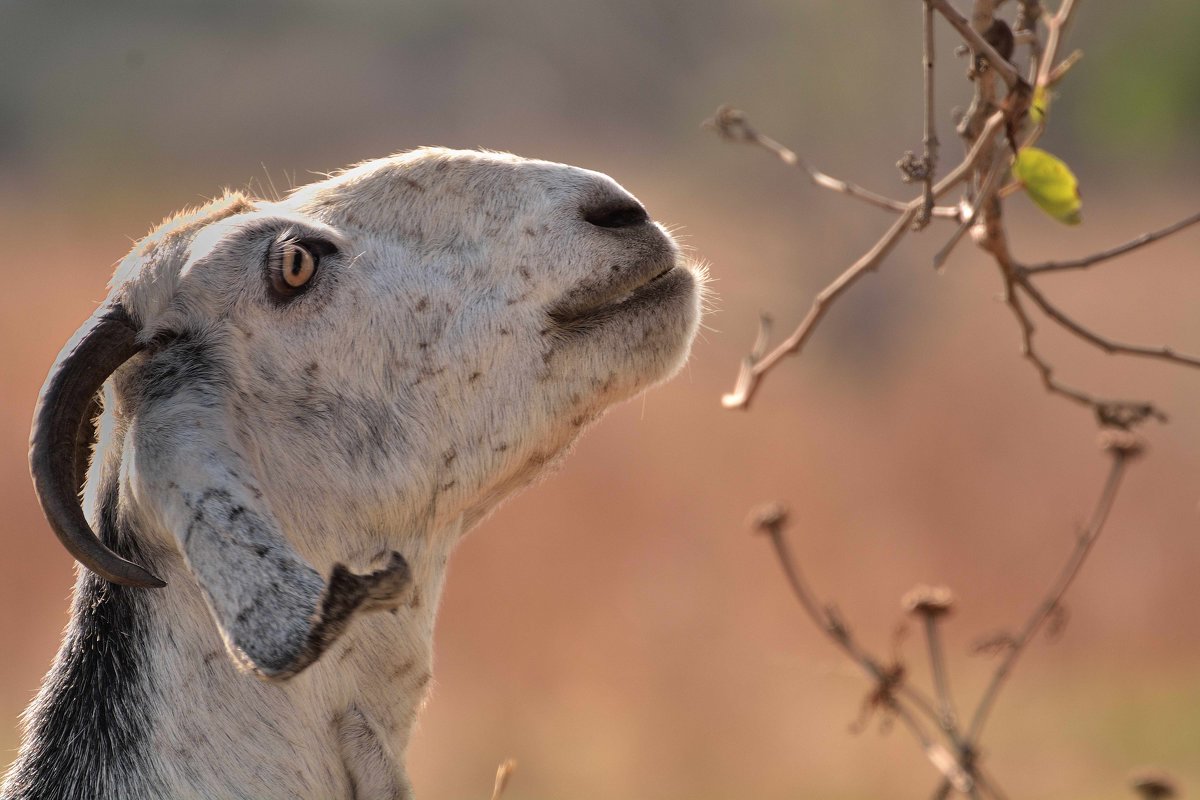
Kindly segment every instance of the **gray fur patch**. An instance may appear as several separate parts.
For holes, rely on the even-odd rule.
[[[356,575],[340,564],[335,565],[327,587],[317,572],[304,562],[257,511],[235,501],[227,490],[209,488],[193,501],[186,501],[193,517],[183,536],[184,549],[214,611],[224,636],[244,665],[266,678],[286,680],[313,663],[339,637],[356,611],[367,612],[397,606],[411,579],[406,560],[394,552],[386,568],[364,575]]]

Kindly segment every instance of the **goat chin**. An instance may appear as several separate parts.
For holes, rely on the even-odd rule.
[[[672,375],[683,364],[698,326],[703,278],[633,196],[599,172],[496,153],[424,149],[357,165],[271,202],[234,193],[165,221],[120,262],[104,304],[63,350],[42,391],[30,447],[35,484],[52,528],[82,564],[62,648],[27,716],[26,739],[1,793],[4,798],[287,797],[410,798],[402,757],[430,676],[433,623],[449,554],[461,535],[506,497],[543,474],[605,409]],[[94,457],[88,462],[98,393],[103,397]],[[87,478],[82,510],[75,494]]]

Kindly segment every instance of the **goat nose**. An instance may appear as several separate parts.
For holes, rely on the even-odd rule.
[[[583,211],[584,220],[591,225],[602,228],[615,229],[635,227],[648,223],[650,219],[645,209],[636,200],[630,199],[609,200],[589,207],[585,207]]]

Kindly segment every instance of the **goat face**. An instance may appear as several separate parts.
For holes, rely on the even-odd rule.
[[[358,384],[366,407],[385,408],[396,427],[381,438],[364,429],[368,451],[429,483],[415,494],[442,493],[438,503],[448,512],[488,503],[495,492],[534,475],[606,407],[671,374],[682,363],[699,319],[697,283],[669,236],[650,221],[637,201],[608,177],[572,167],[499,155],[428,150],[367,164],[301,190],[286,203],[304,216],[330,226],[349,240],[347,252],[355,258],[341,270],[331,305],[319,310],[321,321],[299,321],[306,332],[328,340],[330,364],[350,365],[342,385]],[[279,359],[288,359],[296,375],[309,349],[285,337]],[[364,385],[358,371],[364,356],[378,368]],[[364,442],[352,433],[342,452],[353,453]],[[279,323],[260,313],[267,336]],[[319,443],[313,457],[325,458],[327,445]],[[384,469],[395,487],[395,469]]]
[[[345,541],[344,530],[441,529],[449,518],[473,521],[559,456],[585,425],[607,407],[670,375],[683,362],[699,321],[699,279],[634,198],[604,175],[567,166],[489,153],[423,150],[363,164],[296,191],[279,203],[233,196],[165,225],[141,243],[119,267],[107,305],[80,332],[48,380],[34,433],[34,473],[38,481],[39,428],[74,435],[82,410],[54,418],[64,393],[78,406],[119,362],[112,401],[126,428],[130,503],[158,522],[200,583],[230,648],[267,676],[288,676],[312,661],[356,607],[387,607],[402,586],[402,559],[377,573],[324,582],[313,566],[372,551],[393,540]],[[112,580],[147,584],[153,577],[82,540],[62,487],[73,489],[79,466],[60,459],[57,478],[37,487],[52,523],[77,558]],[[89,355],[117,328],[128,341],[100,358]]]

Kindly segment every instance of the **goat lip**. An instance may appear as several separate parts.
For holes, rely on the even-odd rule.
[[[676,264],[671,264],[660,270],[651,277],[631,288],[616,294],[611,292],[584,302],[561,303],[550,309],[548,315],[558,329],[570,331],[583,331],[610,318],[627,312],[634,313],[649,304],[653,304],[658,297],[672,292],[680,277],[688,272],[687,268]]]

